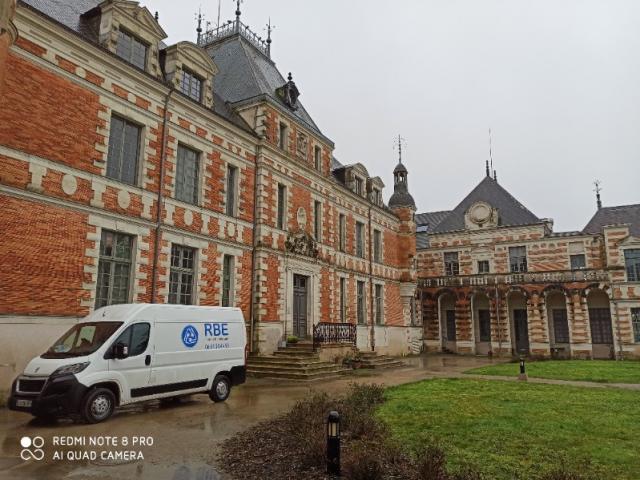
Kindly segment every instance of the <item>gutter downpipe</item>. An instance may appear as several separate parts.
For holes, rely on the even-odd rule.
[[[369,274],[370,300],[370,305],[371,305],[369,318],[370,316],[371,326],[370,335],[371,351],[374,352],[375,350],[375,338],[374,307],[374,303],[373,268],[373,249],[372,228],[371,207],[369,204],[368,211],[368,219],[369,251]]]
[[[169,112],[169,102],[175,90],[171,86],[166,96],[164,106],[163,131],[161,148],[160,163],[160,176],[157,199],[157,205],[155,233],[155,244],[152,271],[152,284],[151,303],[156,303],[157,298],[157,273],[161,242],[162,226],[163,198],[163,193],[165,173],[165,165],[167,152],[167,148]]]
[[[253,244],[251,263],[251,300],[249,305],[250,327],[250,352],[255,353],[259,339],[255,338],[257,331],[255,327],[255,310],[256,294],[255,290],[256,284],[256,258],[258,245],[259,241],[258,236],[258,214],[259,210],[258,206],[259,194],[258,180],[259,176],[259,169],[258,164],[262,154],[263,149],[262,140],[258,143],[256,151],[255,167],[254,172],[254,196],[252,244]]]

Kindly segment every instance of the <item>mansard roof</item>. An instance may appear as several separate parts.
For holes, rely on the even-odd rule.
[[[604,227],[610,225],[630,224],[630,234],[636,236],[640,236],[640,204],[635,204],[622,206],[604,207],[599,209],[583,229],[584,233],[595,234],[601,233]]]
[[[493,178],[486,176],[451,212],[434,212],[416,215],[417,225],[425,225],[437,219],[437,224],[430,226],[429,233],[443,233],[455,231],[465,230],[465,214],[474,203],[481,202],[486,202],[498,211],[498,226],[512,226],[536,224],[542,221],[516,199]]]
[[[205,47],[219,68],[219,72],[214,79],[214,91],[231,104],[252,100],[263,96],[268,98],[290,114],[305,127],[323,137],[322,133],[302,104],[298,100],[296,109],[290,109],[275,91],[288,82],[280,72],[273,61],[240,34],[235,34],[215,42]]]
[[[84,36],[94,41],[98,33],[93,31],[82,15],[101,4],[104,0],[20,0],[21,3],[31,7],[41,12],[56,21]]]

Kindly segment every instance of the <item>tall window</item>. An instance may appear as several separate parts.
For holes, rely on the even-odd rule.
[[[277,215],[277,228],[284,229],[285,225],[286,203],[286,186],[278,183]]]
[[[197,152],[182,145],[178,145],[177,156],[176,179],[175,197],[178,200],[193,204],[197,204],[198,192],[198,186],[199,156]]]
[[[632,326],[633,326],[634,342],[636,343],[640,343],[640,308],[631,308]]]
[[[96,308],[114,304],[128,303],[129,295],[132,259],[133,238],[129,235],[103,230],[101,236],[96,297]]]
[[[356,256],[364,258],[364,224],[360,222],[356,222]]]
[[[481,274],[485,274],[490,273],[490,265],[489,260],[479,260],[477,266],[478,264],[478,273]]]
[[[377,325],[383,325],[384,321],[383,316],[383,286],[376,283],[374,290],[375,321]]]
[[[288,129],[286,125],[287,124],[281,123],[279,125],[279,148],[286,150],[287,144]]]
[[[126,61],[144,70],[146,65],[147,49],[148,47],[139,39],[130,33],[120,30],[118,36],[116,51],[117,55]]]
[[[199,102],[201,101],[202,97],[202,80],[197,76],[193,73],[185,69],[183,69],[182,79],[180,87],[182,93],[186,95]]]
[[[586,259],[584,254],[573,254],[575,255],[570,255],[570,261],[571,269],[574,270],[585,269],[586,267]]]
[[[320,201],[314,201],[314,236],[316,240],[320,243],[322,234],[322,207]]]
[[[555,343],[569,343],[569,329],[568,324],[567,309],[553,309],[552,312]]]
[[[339,250],[343,252],[345,251],[346,239],[346,219],[344,214],[339,214]]]
[[[371,197],[372,195],[372,202],[376,204],[376,205],[380,205],[382,203],[381,200],[381,191],[375,188],[372,190]]]
[[[523,272],[527,272],[527,268],[526,247],[522,246],[517,247],[509,247],[510,272],[514,273]]]
[[[382,248],[381,241],[381,232],[378,230],[374,230],[373,234],[374,248],[374,261],[378,263],[382,262],[381,261],[381,252]]]
[[[478,314],[479,334],[481,342],[491,342],[491,332],[490,315],[490,311],[486,309],[478,310]]]
[[[229,216],[236,216],[237,188],[237,174],[238,170],[236,166],[229,165],[227,168],[226,197],[226,214]]]
[[[171,251],[171,261],[168,304],[176,304],[191,305],[193,301],[194,270],[195,250],[191,248],[179,245],[173,244]]]
[[[640,281],[640,249],[628,249],[624,251],[625,263],[627,274],[627,281],[632,282],[636,282]]]
[[[314,165],[316,170],[320,171],[322,166],[321,163],[321,149],[319,146],[315,146],[314,149]]]
[[[108,154],[106,176],[130,184],[135,185],[137,176],[140,136],[141,128],[138,126],[120,117],[113,115],[111,118],[111,124],[109,138],[109,150]]]
[[[363,325],[366,323],[365,318],[365,281],[357,281],[357,320],[358,324]]]
[[[232,305],[233,299],[233,290],[232,292],[233,283],[234,263],[235,263],[233,255],[223,255],[222,291],[221,306],[228,307]]]
[[[444,255],[445,275],[450,276],[459,275],[459,269],[458,252],[445,252]]]
[[[446,310],[446,337],[447,341],[456,341],[456,327],[455,310]]]
[[[346,320],[346,279],[341,276],[339,284],[340,292],[339,290],[340,298],[340,320],[343,324]]]

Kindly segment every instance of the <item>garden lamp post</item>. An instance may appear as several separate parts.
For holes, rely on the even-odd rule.
[[[336,411],[331,411],[328,416],[327,421],[327,445],[326,456],[327,474],[340,476],[340,414]]]

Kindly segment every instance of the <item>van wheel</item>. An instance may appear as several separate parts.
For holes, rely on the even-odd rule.
[[[116,399],[112,391],[106,388],[96,388],[87,393],[83,401],[81,411],[81,416],[84,421],[91,424],[101,422],[109,418],[112,414],[115,408]]]
[[[209,395],[211,399],[215,402],[223,402],[229,397],[231,386],[229,379],[223,375],[217,375],[214,379]]]

